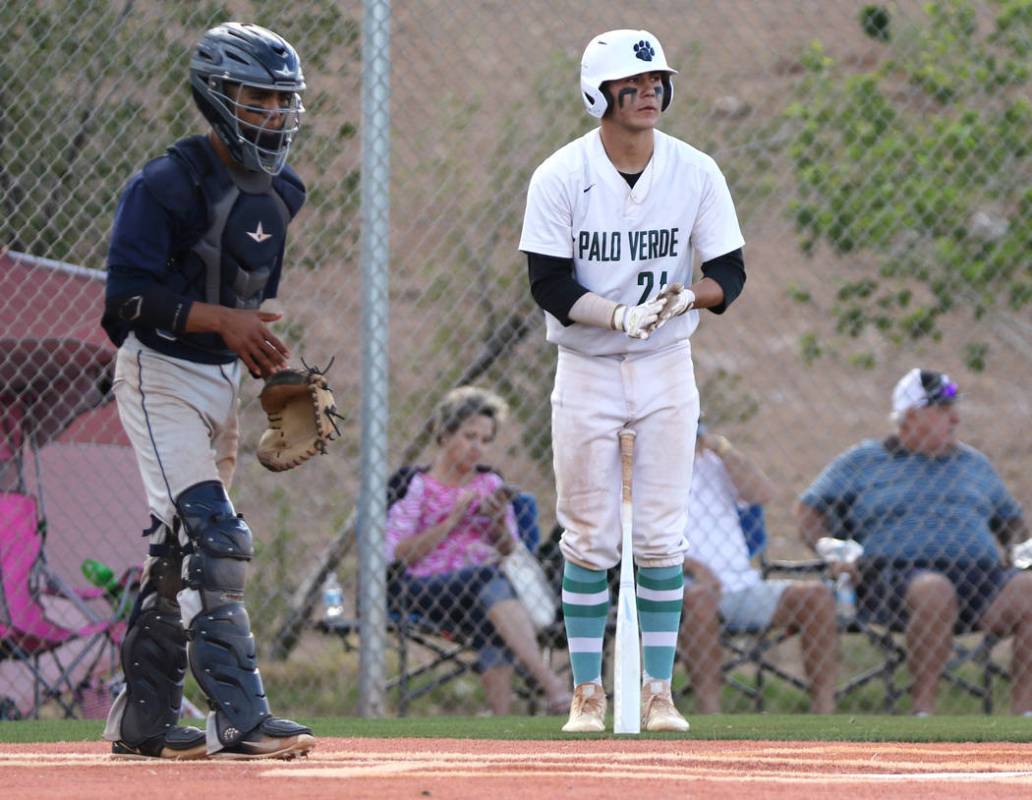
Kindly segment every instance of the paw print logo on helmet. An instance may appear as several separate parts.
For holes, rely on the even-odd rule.
[[[645,40],[641,40],[633,45],[636,58],[648,62],[652,61],[655,54],[655,50],[649,41]]]

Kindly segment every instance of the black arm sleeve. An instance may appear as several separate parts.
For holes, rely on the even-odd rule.
[[[561,258],[532,253],[527,253],[529,278],[531,293],[538,306],[553,315],[564,327],[573,324],[568,315],[570,310],[579,298],[589,291],[577,282],[573,275],[573,262],[571,258]]]
[[[176,295],[159,285],[151,284],[137,294],[118,297],[106,296],[104,317],[124,322],[134,326],[163,330],[181,334],[185,330],[186,320],[192,306],[192,301]]]
[[[744,286],[746,279],[744,264],[743,252],[741,248],[706,262],[701,265],[703,275],[716,281],[722,288],[724,295],[723,302],[718,306],[712,307],[708,310],[721,315],[727,308],[740,294]]]

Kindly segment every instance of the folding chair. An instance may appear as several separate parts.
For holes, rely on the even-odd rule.
[[[410,703],[475,669],[476,653],[471,644],[462,634],[430,620],[405,606],[406,593],[400,590],[396,595],[396,607],[388,616],[397,635],[398,675],[387,683],[388,690],[397,689],[399,716],[406,716]],[[521,492],[512,501],[519,536],[530,551],[535,553],[540,540],[537,500],[531,493]],[[415,644],[432,653],[430,660],[414,668],[409,669],[409,646]],[[532,710],[534,693],[525,686],[517,686],[516,695],[531,702]],[[388,586],[401,576],[401,565],[391,565]],[[429,681],[416,684],[423,676],[434,675]],[[524,677],[517,665],[517,673]]]
[[[460,633],[430,620],[407,605],[408,598],[400,583],[405,568],[399,563],[388,564],[386,577],[389,601],[388,618],[388,632],[393,634],[397,661],[397,674],[388,680],[386,686],[388,692],[397,692],[399,716],[406,716],[412,702],[475,670],[476,654],[471,642]],[[535,552],[540,540],[537,500],[531,493],[520,493],[512,500],[519,536],[531,552]],[[426,467],[401,467],[388,480],[388,506],[406,495],[411,478]],[[358,633],[358,621],[354,619],[336,619],[332,621],[322,620],[316,622],[317,630],[342,637],[346,648],[351,648],[351,637]],[[428,655],[416,664],[412,663],[412,646],[420,647]],[[517,695],[532,702],[534,694],[525,687],[516,687]],[[490,468],[478,467],[482,471]]]
[[[756,712],[763,712],[765,705],[765,690],[768,679],[774,678],[804,692],[810,689],[805,680],[781,667],[770,658],[771,651],[798,634],[786,629],[722,624],[720,637],[721,645],[730,654],[721,665],[723,682],[750,700]],[[821,561],[768,561],[766,554],[768,538],[763,507],[757,504],[739,508],[739,516],[750,559],[755,559],[763,578],[782,576],[816,575],[824,568]],[[740,675],[743,668],[753,671],[752,683],[745,682]]]
[[[888,714],[896,713],[898,703],[910,690],[910,685],[900,685],[897,679],[898,671],[907,664],[907,652],[900,639],[905,633],[904,627],[883,625],[866,619],[861,615],[840,622],[840,633],[863,635],[880,656],[879,663],[846,680],[836,692],[836,702],[848,697],[873,681],[880,681],[883,687],[882,710]],[[992,659],[994,649],[1003,640],[989,632],[976,630],[966,633],[954,634],[952,654],[945,666],[939,684],[951,684],[979,701],[985,714],[993,714],[995,682],[1000,680],[1010,682],[1009,672]],[[977,680],[972,680],[963,673],[966,665],[973,665],[978,675]]]
[[[51,573],[45,563],[42,520],[38,517],[35,498],[19,493],[0,493],[0,660],[11,660],[23,667],[32,680],[32,705],[29,715],[38,719],[40,708],[49,701],[54,701],[69,719],[82,707],[77,690],[90,681],[106,655],[108,675],[118,666],[118,646],[125,631],[125,624],[116,617],[102,618],[88,607],[84,601],[104,598],[103,589],[71,590]],[[62,625],[49,620],[42,599],[48,595],[69,601],[82,611],[89,621],[76,627]],[[63,663],[60,651],[67,646],[76,651],[67,663]],[[50,665],[45,664],[44,657],[49,657]]]
[[[773,676],[804,691],[809,688],[806,682],[774,665],[764,654],[795,634],[785,631],[738,630],[726,626],[722,632],[722,643],[733,655],[722,666],[726,683],[752,700],[757,711],[763,711],[763,688],[767,676]],[[902,630],[886,628],[855,616],[838,619],[838,635],[859,635],[864,637],[878,655],[874,664],[851,676],[835,690],[836,704],[870,683],[879,682],[883,689],[882,708],[885,713],[895,713],[898,702],[909,689],[898,685],[897,674],[906,662],[906,652],[897,639]],[[943,680],[956,686],[980,700],[986,713],[992,713],[994,679],[1010,680],[1008,673],[991,659],[992,651],[999,640],[990,634],[976,634],[978,642],[970,647],[955,639],[954,652],[944,671]],[[830,584],[825,563],[819,559],[796,561],[771,561],[766,558],[767,537],[762,506],[750,506],[739,512],[750,556],[756,556],[763,578],[778,575],[806,575],[822,577]],[[728,673],[744,665],[755,667],[755,682],[751,687]],[[974,663],[980,667],[980,680],[976,683],[964,677],[960,671],[965,663]]]

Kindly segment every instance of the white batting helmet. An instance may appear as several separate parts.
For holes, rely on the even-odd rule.
[[[667,64],[662,46],[655,36],[644,30],[619,29],[607,32],[594,37],[587,46],[582,57],[581,68],[581,83],[582,95],[587,112],[598,119],[606,113],[609,101],[602,89],[602,83],[648,72],[666,72],[663,80],[664,92],[661,108],[664,112],[669,105],[673,95],[672,75],[678,73]]]

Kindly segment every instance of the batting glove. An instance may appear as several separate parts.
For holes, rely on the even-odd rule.
[[[658,298],[635,306],[619,305],[614,309],[611,325],[613,329],[625,332],[629,338],[646,340],[655,328],[664,305],[664,301]]]
[[[671,319],[684,313],[693,307],[696,298],[694,292],[679,283],[673,283],[663,288],[655,300],[663,304],[657,319],[649,331],[650,335]]]

